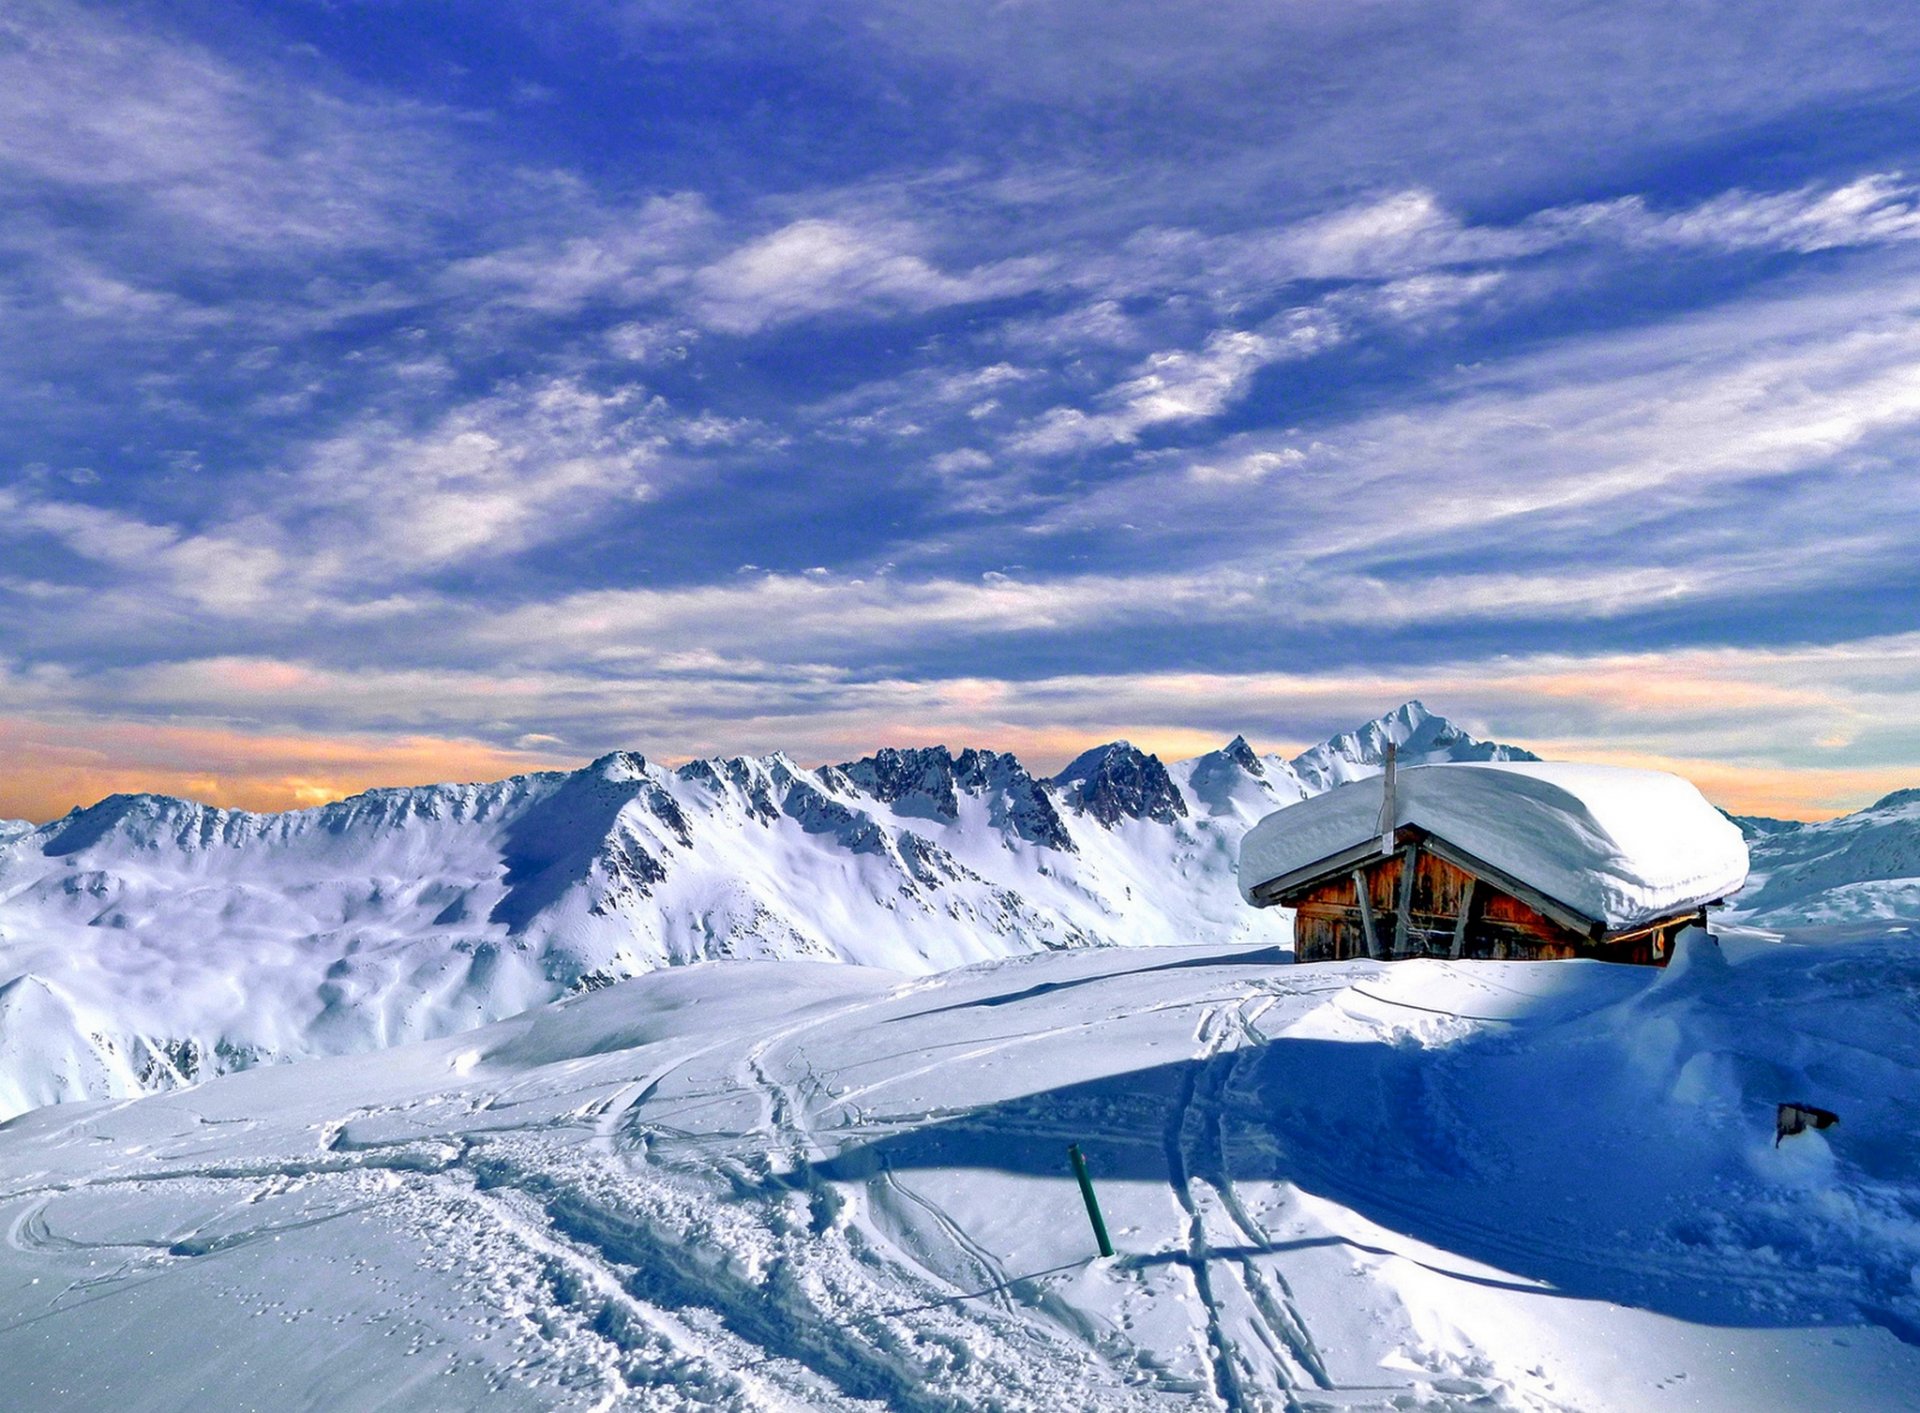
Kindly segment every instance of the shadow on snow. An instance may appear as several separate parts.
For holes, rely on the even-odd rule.
[[[855,1183],[916,1170],[983,1169],[1069,1180],[1065,1145],[1079,1141],[1099,1183],[1208,1184],[1227,1194],[1251,1182],[1286,1183],[1356,1212],[1382,1230],[1379,1246],[1330,1235],[1224,1244],[1207,1258],[1247,1259],[1336,1242],[1372,1255],[1397,1255],[1474,1284],[1629,1305],[1696,1322],[1738,1326],[1877,1324],[1918,1345],[1911,1211],[1920,1205],[1912,1173],[1875,1162],[1871,1129],[1904,1100],[1852,1098],[1863,1122],[1774,1153],[1771,1130],[1773,1092],[1810,1073],[1793,1047],[1746,1015],[1778,1008],[1777,986],[1796,963],[1782,959],[1773,978],[1731,977],[1726,968],[1645,988],[1597,1012],[1530,1019],[1441,1045],[1411,1039],[1337,1040],[1284,1036],[1231,1051],[1064,1085],[846,1146],[811,1168],[811,1177]],[[1648,1060],[1653,1041],[1683,1011],[1694,1031],[1662,1058]],[[1168,1230],[1165,1249],[1121,1255],[1134,1264],[1191,1261]],[[1728,1012],[1702,1023],[1696,999],[1707,984],[1723,987]],[[1076,983],[1053,983],[980,1004],[1007,1004]],[[1434,1251],[1492,1268],[1493,1274],[1456,1269]],[[1432,1250],[1392,1251],[1392,1233]]]

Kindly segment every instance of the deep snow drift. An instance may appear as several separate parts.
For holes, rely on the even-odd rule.
[[[1687,949],[1668,972],[1590,962],[1289,964],[1266,948],[1083,950],[1018,958],[930,978],[803,962],[720,962],[655,973],[465,1035],[381,1053],[259,1069],[141,1100],[44,1108],[0,1129],[0,1363],[15,1407],[990,1409],[1522,1409],[1889,1410],[1920,1406],[1919,955],[1902,943]],[[1070,1140],[1086,1148],[1120,1255],[1098,1262],[1064,1154]],[[1785,1096],[1834,1107],[1842,1125],[1772,1146],[1772,1103]]]
[[[1285,920],[1243,907],[1232,884],[1237,845],[1250,822],[1309,793],[1300,769],[1316,781],[1376,767],[1388,741],[1400,742],[1406,760],[1506,758],[1512,750],[1474,739],[1414,703],[1290,762],[1254,754],[1243,740],[1172,767],[1122,742],[1088,752],[1053,779],[1036,779],[1011,756],[982,751],[888,750],[846,765],[803,770],[784,758],[696,761],[673,771],[621,752],[583,769],[483,784],[380,790],[323,808],[263,816],[152,796],[117,796],[40,828],[0,829],[0,1117],[55,1100],[126,1095],[268,1061],[357,1052],[471,1028],[566,994],[669,964],[718,957],[843,960],[917,973],[1056,947],[1287,940]]]

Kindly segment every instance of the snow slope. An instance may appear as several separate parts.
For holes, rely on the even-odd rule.
[[[1231,883],[1239,838],[1251,821],[1307,792],[1288,763],[1233,744],[1171,768],[1123,742],[1089,752],[1052,780],[1036,779],[1008,754],[891,749],[846,765],[803,770],[784,757],[698,761],[670,771],[629,752],[610,755],[577,772],[532,775],[489,784],[380,790],[318,809],[263,816],[155,796],[117,796],[39,828],[0,829],[0,1118],[41,1102],[132,1094],[266,1061],[348,1053],[458,1032],[566,994],[666,965],[717,957],[842,960],[916,973],[1056,947],[1284,940],[1285,921],[1243,907]],[[1360,732],[1370,742],[1421,734],[1467,752],[1490,750],[1410,705]]]
[[[1737,902],[1743,919],[1770,927],[1804,930],[1814,927],[1884,931],[1888,922],[1920,923],[1920,789],[1893,792],[1866,809],[1853,814],[1756,839],[1752,845],[1754,882]]]
[[[1899,1410],[1920,1406],[1919,956],[1901,943],[1684,950],[1667,972],[1586,962],[1287,965],[1261,948],[1074,949],[917,978],[855,966],[729,961],[661,971],[459,1036],[367,1055],[261,1068],[131,1102],[46,1107],[0,1128],[0,1361],[14,1407],[466,1409],[1160,1409]],[[1086,1150],[1120,1255],[1098,1261],[1065,1159],[1069,1141]],[[1772,1103],[1786,1096],[1838,1109],[1841,1126],[1772,1146]]]
[[[1611,929],[1626,928],[1726,898],[1740,889],[1748,874],[1748,849],[1740,830],[1684,779],[1664,772],[1601,765],[1475,762],[1416,766],[1398,773],[1393,826],[1417,825]],[[1242,846],[1238,883],[1250,902],[1256,886],[1306,869],[1379,833],[1384,791],[1377,784],[1338,788],[1273,814],[1248,833]]]

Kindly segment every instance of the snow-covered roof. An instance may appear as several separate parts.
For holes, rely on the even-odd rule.
[[[1417,826],[1613,931],[1724,898],[1742,887],[1749,857],[1741,832],[1683,779],[1663,772],[1596,765],[1493,762],[1436,764],[1398,772],[1396,827]],[[1376,778],[1340,787],[1269,815],[1253,828],[1242,843],[1239,870],[1240,889],[1251,903],[1255,886],[1295,874],[1377,836],[1384,785]]]

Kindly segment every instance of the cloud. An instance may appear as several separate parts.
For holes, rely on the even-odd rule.
[[[149,623],[156,612],[193,610],[265,626],[276,621],[346,619],[393,588],[475,559],[499,560],[577,533],[587,521],[649,499],[671,448],[729,444],[751,431],[747,424],[705,415],[683,416],[637,385],[598,391],[570,378],[496,388],[493,393],[453,404],[423,426],[410,427],[394,416],[367,416],[302,449],[283,470],[260,475],[228,513],[193,531],[44,491],[0,492],[0,539],[47,535],[81,558],[114,571],[117,580],[91,603],[99,632],[112,633],[117,605],[132,624]]]
[[[1342,326],[1321,312],[1298,309],[1262,330],[1224,330],[1213,333],[1198,350],[1169,350],[1154,354],[1104,397],[1102,409],[1090,413],[1067,407],[1054,408],[1009,439],[1013,450],[1045,456],[1134,441],[1146,430],[1163,424],[1192,422],[1216,416],[1242,395],[1257,371],[1282,360],[1309,357],[1343,338]]]
[[[835,312],[877,313],[925,310],[986,300],[1032,288],[1046,264],[1033,256],[982,267],[956,275],[941,270],[913,248],[919,242],[915,232],[890,223],[861,226],[845,221],[807,217],[738,247],[693,276],[690,312],[708,326],[728,333],[749,334],[772,325]]]
[[[1734,250],[1774,250],[1808,253],[1844,247],[1894,244],[1920,239],[1920,187],[1893,173],[1872,173],[1837,187],[1810,185],[1786,192],[1764,193],[1734,190],[1712,198],[1692,208],[1664,214],[1652,212],[1638,197],[1599,207],[1545,214],[1537,224],[1617,229],[1624,239],[1649,245]]]
[[[470,740],[427,737],[256,733],[211,726],[184,726],[99,718],[53,721],[0,717],[0,754],[17,763],[0,783],[0,817],[45,820],[115,792],[174,794],[225,807],[276,810],[312,806],[371,788],[462,779],[481,780],[577,762],[541,751],[521,751]]]
[[[610,350],[621,359],[644,366],[684,362],[698,336],[697,331],[668,320],[653,321],[632,321],[621,324],[608,331],[606,341]]]
[[[166,594],[189,606],[222,612],[242,612],[264,603],[285,565],[276,547],[248,534],[248,526],[234,525],[224,532],[190,533],[171,526],[158,525],[100,506],[0,490],[0,538],[37,534],[49,535],[78,557],[109,568],[128,579],[141,579],[161,586]],[[256,525],[253,530],[275,536],[270,527]]]
[[[22,0],[0,17],[0,168],[27,185],[132,204],[160,220],[176,252],[209,242],[231,247],[364,247],[391,242],[430,194],[417,174],[449,159],[418,111],[403,103],[329,94],[280,67],[243,68],[198,45],[117,14],[45,0]]]
[[[508,249],[456,260],[447,266],[442,280],[451,290],[476,292],[504,305],[545,314],[569,313],[591,304],[631,306],[660,295],[684,282],[689,275],[687,262],[700,258],[719,235],[719,221],[702,197],[692,192],[649,198],[632,212],[591,218],[601,229],[524,243]],[[646,355],[632,352],[637,340],[671,346],[685,338],[662,327],[628,323],[609,335],[621,356],[643,362]]]
[[[1428,274],[1335,293],[1310,306],[1290,308],[1252,329],[1224,329],[1211,332],[1198,349],[1165,349],[1149,356],[1103,396],[1094,412],[1066,406],[1051,408],[1008,439],[1011,450],[1039,456],[1053,456],[1136,442],[1145,431],[1158,427],[1205,421],[1218,416],[1244,396],[1257,373],[1275,364],[1310,359],[1349,342],[1359,321],[1413,324],[1437,318],[1481,297],[1500,283],[1499,274],[1486,272],[1468,276]]]
[[[1797,289],[1610,335],[1577,338],[1456,373],[1417,399],[1399,398],[1386,410],[1279,431],[1248,432],[1186,452],[1162,452],[1046,511],[1040,523],[1051,534],[1076,535],[1130,526],[1140,546],[1209,524],[1205,553],[1214,568],[1340,584],[1352,604],[1399,599],[1451,618],[1508,606],[1584,618],[1606,607],[1752,602],[1825,585],[1870,583],[1892,571],[1920,519],[1920,492],[1903,468],[1920,438],[1920,285],[1899,265],[1862,272],[1848,288]],[[1567,600],[1570,589],[1596,594],[1592,610]]]
[[[1455,308],[1491,287],[1501,271],[1569,249],[1599,251],[1617,260],[1657,251],[1707,254],[1760,250],[1807,254],[1829,249],[1898,245],[1920,238],[1920,187],[1896,173],[1882,171],[1841,183],[1820,182],[1780,191],[1727,190],[1689,204],[1660,208],[1638,195],[1543,208],[1507,222],[1471,222],[1433,190],[1417,187],[1385,191],[1306,218],[1215,232],[1179,227],[1146,229],[1107,249],[1064,264],[1060,282],[1093,293],[1092,302],[1068,313],[1014,326],[1009,336],[1057,341],[1064,334],[1076,345],[1123,344],[1138,333],[1115,300],[1176,292],[1223,309],[1302,283],[1335,281],[1356,286],[1346,298],[1390,318],[1421,304]]]
[[[642,500],[650,494],[648,476],[670,435],[665,406],[634,386],[599,393],[574,380],[556,379],[521,388],[509,388],[454,407],[418,432],[381,418],[354,427],[314,445],[295,472],[291,514],[319,528],[325,568],[334,579],[424,572],[480,554],[500,557],[567,534],[608,502]]]

